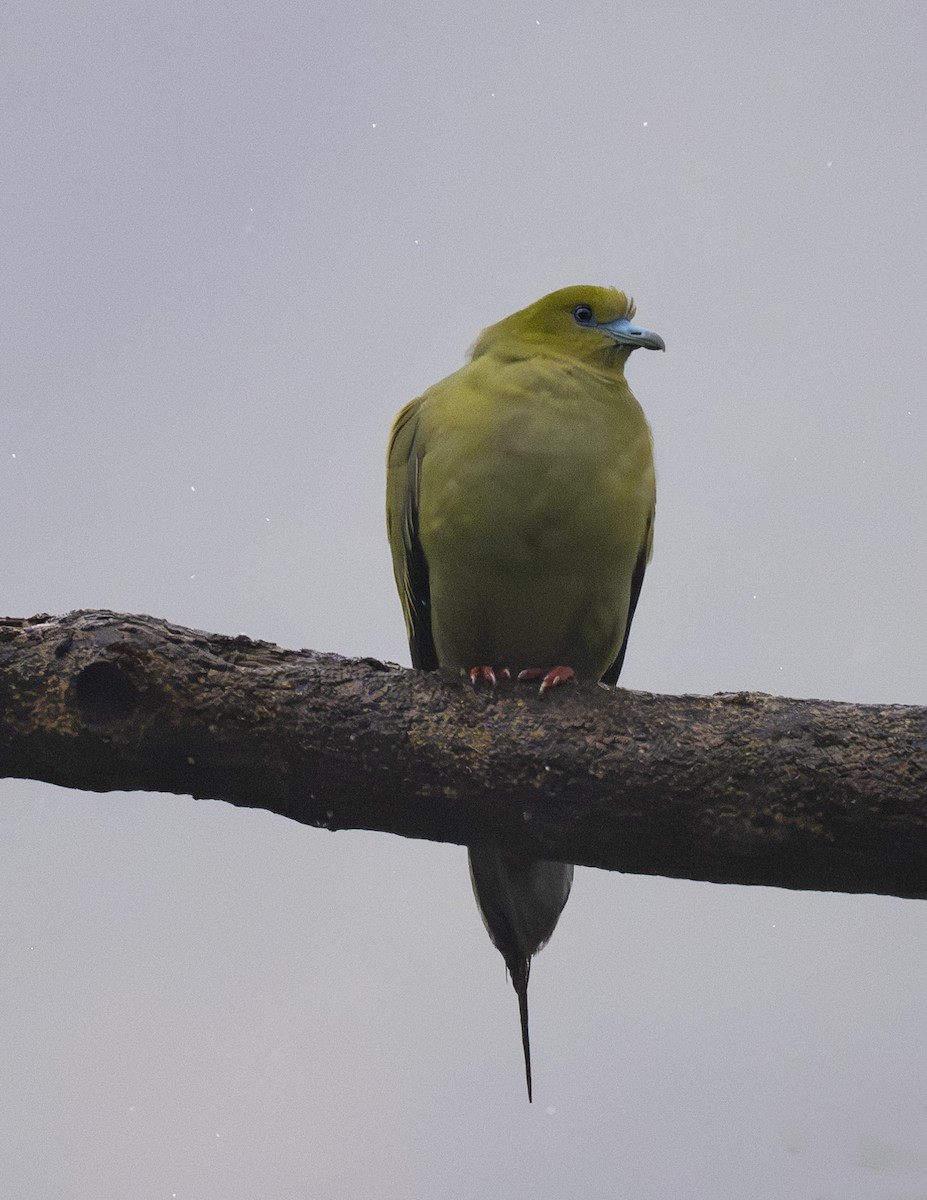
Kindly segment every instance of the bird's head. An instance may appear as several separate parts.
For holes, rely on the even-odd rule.
[[[579,285],[555,291],[483,331],[472,348],[473,359],[488,352],[514,357],[541,352],[568,356],[600,366],[621,367],[634,348],[665,349],[663,339],[657,334],[632,323],[635,312],[634,302],[623,292],[609,288]]]

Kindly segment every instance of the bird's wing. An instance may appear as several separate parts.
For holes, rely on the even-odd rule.
[[[418,398],[406,406],[397,417],[392,429],[388,452],[387,477],[387,528],[392,554],[394,572],[405,618],[412,662],[416,669],[432,670],[437,668],[438,662],[432,631],[428,564],[419,538],[418,523],[422,452],[418,436],[418,420],[422,399]]]
[[[639,597],[645,573],[652,552],[653,530],[653,510],[651,510],[646,529],[632,575],[627,617],[624,635],[620,649],[615,659],[602,677],[602,682],[611,685],[616,684],[623,665],[632,621]]]

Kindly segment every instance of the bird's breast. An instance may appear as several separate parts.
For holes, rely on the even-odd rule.
[[[589,391],[573,386],[556,389],[539,385],[491,392],[476,389],[440,413],[441,437],[428,438],[421,463],[419,534],[429,569],[433,628],[440,661],[457,666],[502,662],[511,667],[571,664],[592,679],[606,670],[623,637],[633,573],[647,537],[655,497],[649,427],[629,389]]]
[[[420,534],[429,560],[439,543],[456,556],[470,556],[485,566],[510,567],[528,571],[543,562],[546,571],[572,571],[598,559],[600,568],[622,554],[626,541],[636,556],[641,528],[653,504],[653,471],[649,429],[638,406],[628,391],[627,404],[616,406],[595,399],[524,396],[497,397],[491,408],[444,430],[440,443],[422,459]]]

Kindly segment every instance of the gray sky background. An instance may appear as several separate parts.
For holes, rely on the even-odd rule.
[[[8,3],[0,20],[0,112],[4,191],[0,316],[2,609],[16,615],[102,606],[316,649],[409,662],[383,531],[383,459],[390,420],[404,402],[459,365],[479,329],[561,285],[592,281],[628,289],[668,353],[633,356],[628,376],[654,427],[659,483],[656,542],[622,682],[667,693],[746,689],[871,702],[927,703],[925,309],[925,9],[921,3],[570,3],[164,3]],[[199,1200],[615,1196],[667,1200],[922,1200],[927,1192],[927,907],[917,902],[703,885],[582,870],[556,935],[531,974],[536,1104],[526,1105],[514,996],[472,904],[463,849],[363,834],[323,834],[273,817],[181,797],[81,794],[7,780],[0,805],[0,1172],[6,1197]]]

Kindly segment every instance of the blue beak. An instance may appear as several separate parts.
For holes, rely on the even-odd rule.
[[[629,346],[633,348],[640,347],[655,350],[665,350],[665,344],[661,336],[652,331],[635,326],[624,317],[611,322],[600,324],[598,327],[608,332],[617,344]]]

